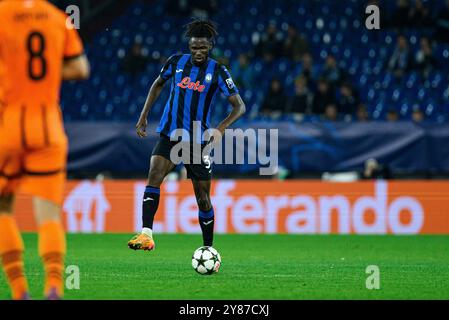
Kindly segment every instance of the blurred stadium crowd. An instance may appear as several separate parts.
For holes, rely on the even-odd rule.
[[[448,61],[449,57],[449,1],[438,0],[360,1],[353,0],[289,1],[200,1],[185,0],[155,1],[136,0],[130,3],[113,17],[112,24],[100,31],[93,34],[87,44],[87,52],[93,67],[91,80],[82,84],[65,84],[62,97],[66,120],[104,120],[125,121],[137,119],[150,85],[167,57],[177,52],[187,51],[187,46],[182,36],[182,27],[190,16],[208,16],[219,24],[220,36],[212,53],[213,57],[228,66],[249,109],[247,119],[276,119],[296,121],[334,121],[405,120],[447,122],[449,115]],[[367,30],[365,26],[365,9],[368,4],[378,4],[381,14],[381,30]],[[215,118],[219,119],[227,112],[225,100],[217,99]],[[162,113],[164,99],[162,97],[151,113],[154,120]],[[95,17],[94,24],[98,24],[102,17]]]

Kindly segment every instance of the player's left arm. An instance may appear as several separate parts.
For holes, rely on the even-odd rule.
[[[90,67],[89,62],[84,52],[83,44],[78,32],[74,26],[70,28],[65,25],[65,37],[64,39],[63,56],[64,59],[62,69],[62,80],[84,80],[88,78],[90,74]],[[67,20],[63,19],[65,20],[60,20],[65,24]]]
[[[246,111],[246,108],[244,103],[240,95],[238,93],[228,97],[228,100],[232,107],[232,110],[228,116],[221,122],[220,123],[217,128],[223,136],[225,130],[241,117]]]
[[[62,79],[67,81],[70,80],[84,80],[89,78],[90,72],[90,66],[87,58],[85,54],[83,54],[78,57],[71,59],[67,59],[63,62],[62,73]]]
[[[246,109],[245,105],[239,94],[239,92],[233,81],[231,76],[225,66],[221,65],[218,72],[218,83],[220,91],[226,96],[228,100],[232,107],[231,113],[219,124],[217,128],[220,132],[222,136],[226,129],[230,126],[236,121],[245,113]]]

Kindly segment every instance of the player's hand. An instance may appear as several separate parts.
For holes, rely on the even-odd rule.
[[[145,117],[140,117],[139,120],[136,125],[136,131],[138,136],[142,138],[147,136],[146,130],[148,123],[147,118]]]
[[[224,135],[225,128],[221,127],[217,127],[216,130],[212,130],[212,135],[209,140],[208,143],[209,144],[214,144],[220,142]]]

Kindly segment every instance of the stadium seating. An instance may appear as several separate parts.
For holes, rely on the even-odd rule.
[[[436,45],[436,55],[440,63],[441,70],[434,72],[425,80],[415,71],[410,71],[399,83],[384,67],[393,51],[397,34],[389,28],[371,32],[364,27],[364,1],[349,0],[341,1],[324,0],[318,1],[275,1],[257,5],[258,1],[245,1],[229,0],[219,2],[221,8],[212,18],[218,22],[221,34],[217,41],[217,45],[229,61],[235,60],[239,53],[250,51],[253,47],[251,40],[255,32],[261,33],[270,21],[276,21],[279,29],[285,31],[288,23],[294,23],[307,38],[316,64],[320,67],[329,53],[337,57],[340,67],[345,69],[374,119],[384,119],[387,110],[396,109],[402,119],[410,119],[412,107],[417,104],[432,121],[447,122],[449,113],[449,92],[447,70],[449,55],[449,45],[440,44]],[[124,57],[136,39],[140,39],[148,55],[155,61],[160,57],[167,57],[174,53],[176,48],[181,50],[187,48],[182,39],[182,24],[187,22],[165,14],[163,0],[151,3],[137,1],[113,23],[111,27],[96,35],[85,47],[92,66],[92,77],[85,83],[67,83],[63,86],[61,103],[66,121],[91,120],[126,121],[136,119],[145,100],[149,87],[161,68],[159,63],[149,62],[144,70],[133,78],[122,70]],[[288,95],[293,95],[293,82],[297,75],[298,65],[282,58],[268,67],[263,61],[255,59],[251,63],[258,80],[251,88],[242,88],[242,94],[249,110],[245,117],[256,117],[270,79],[274,76],[284,79]],[[431,34],[429,30],[408,29],[405,33],[414,53],[418,49],[420,36]],[[217,99],[216,111],[213,116],[217,119],[227,111],[226,102]],[[152,116],[157,118],[162,114],[164,99],[159,99],[152,112]],[[389,12],[394,12],[394,1],[383,1]]]

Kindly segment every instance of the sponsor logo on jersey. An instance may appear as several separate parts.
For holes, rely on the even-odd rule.
[[[185,89],[189,89],[194,91],[203,92],[205,88],[205,86],[200,84],[200,81],[192,82],[190,77],[186,77],[182,79],[180,83],[177,84],[178,87]]]

